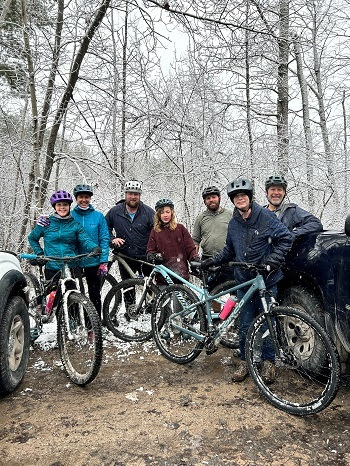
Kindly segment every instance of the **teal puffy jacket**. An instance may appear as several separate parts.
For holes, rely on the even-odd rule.
[[[59,219],[51,214],[49,226],[44,227],[37,225],[28,237],[29,243],[35,254],[43,254],[49,256],[76,256],[83,247],[88,253],[94,248],[98,246],[91,238],[80,223],[71,218],[67,219]],[[53,261],[49,261],[46,265],[46,269],[57,270],[61,269],[62,263]],[[44,242],[44,247],[42,248],[39,241],[42,237]],[[72,264],[73,267],[78,264]]]
[[[83,259],[80,264],[83,267],[90,267],[97,266],[102,263],[107,263],[109,254],[109,232],[106,220],[103,214],[95,210],[91,204],[88,209],[84,210],[76,206],[72,211],[73,218],[81,224],[93,241],[101,247],[102,253],[100,256]],[[90,252],[85,248],[79,249],[79,253]]]

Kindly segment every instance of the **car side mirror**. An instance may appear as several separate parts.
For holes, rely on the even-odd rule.
[[[345,224],[345,234],[348,236],[350,236],[350,214],[346,217]]]

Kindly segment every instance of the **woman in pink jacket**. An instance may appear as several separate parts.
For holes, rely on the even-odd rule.
[[[189,279],[189,271],[188,262],[198,257],[196,252],[196,248],[190,234],[183,224],[177,223],[175,215],[173,202],[169,199],[164,198],[157,201],[155,208],[156,212],[154,218],[154,227],[150,234],[147,247],[147,256],[151,257],[159,252],[163,258],[163,264],[185,279]]]

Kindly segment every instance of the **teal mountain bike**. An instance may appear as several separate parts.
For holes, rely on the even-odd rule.
[[[234,262],[229,265],[246,268],[255,274],[255,278],[219,293],[209,294],[207,284],[208,271],[202,271],[203,290],[196,289],[190,284],[174,284],[168,286],[156,296],[152,312],[151,321],[154,338],[160,352],[170,361],[180,364],[186,364],[196,359],[204,349],[209,353],[214,352],[217,345],[234,324],[250,298],[257,292],[261,301],[263,311],[252,323],[247,334],[245,353],[250,375],[264,397],[276,407],[291,414],[304,415],[317,413],[330,404],[336,395],[340,379],[340,367],[338,354],[332,340],[320,324],[300,310],[289,307],[279,306],[273,296],[267,291],[262,273],[268,273],[267,267]],[[247,291],[226,319],[221,321],[211,312],[211,303],[228,293],[234,293],[243,288]],[[262,348],[267,344],[273,347],[275,355],[276,379],[273,384],[266,384],[261,376],[262,356]],[[192,262],[192,266],[201,266]]]

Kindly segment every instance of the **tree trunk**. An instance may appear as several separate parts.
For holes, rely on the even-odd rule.
[[[308,204],[312,210],[314,207],[314,192],[312,184],[313,184],[313,171],[314,155],[313,142],[311,132],[311,128],[309,106],[308,89],[303,70],[302,56],[300,42],[300,37],[294,34],[293,41],[297,67],[297,75],[301,93],[303,117],[303,126],[305,138],[306,154],[306,170],[307,182]]]
[[[55,146],[59,129],[63,118],[73,94],[74,89],[79,76],[80,67],[94,35],[97,29],[101,23],[109,7],[111,0],[103,0],[94,17],[83,39],[74,60],[67,85],[56,114],[47,145],[46,160],[41,189],[41,207],[46,199],[47,189],[52,170],[55,156]]]
[[[127,56],[128,34],[128,3],[126,3],[125,17],[124,22],[124,31],[123,54],[123,58],[122,81],[122,110],[121,115],[122,119],[121,126],[121,144],[120,167],[120,173],[122,177],[125,176],[125,159],[126,137],[126,108],[127,86]],[[115,168],[117,172],[117,168],[115,167]]]
[[[343,91],[342,102],[343,122],[343,126],[344,140],[343,144],[344,160],[344,189],[343,193],[344,201],[344,209],[346,215],[348,212],[348,166],[347,143],[347,121],[345,103],[346,98],[345,91],[344,89]]]
[[[278,43],[279,52],[278,67],[278,81],[277,86],[278,90],[277,113],[277,126],[278,148],[278,161],[280,173],[284,175],[288,170],[288,154],[289,146],[288,123],[288,104],[289,98],[288,75],[289,41],[289,0],[280,0],[279,5],[279,26],[280,24]]]

